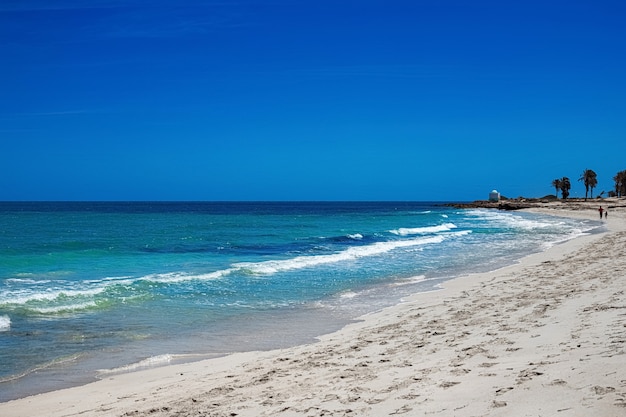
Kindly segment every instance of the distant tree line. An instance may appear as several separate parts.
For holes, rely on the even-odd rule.
[[[582,181],[585,187],[585,199],[586,201],[589,195],[593,199],[593,189],[598,185],[597,175],[593,170],[585,169],[578,180],[578,181]],[[615,182],[615,190],[608,192],[609,196],[615,196],[619,197],[626,196],[626,169],[617,173],[613,178]],[[570,193],[571,185],[570,179],[567,177],[563,177],[552,180],[552,185],[555,189],[555,194],[557,198],[560,190],[563,199],[567,199]]]

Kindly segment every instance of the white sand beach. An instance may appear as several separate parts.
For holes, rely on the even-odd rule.
[[[0,404],[0,417],[43,416],[388,416],[396,415],[419,416],[626,416],[626,208],[612,202],[604,233],[581,237],[524,259],[521,263],[489,273],[466,276],[447,282],[441,291],[415,295],[404,303],[370,315],[336,333],[321,337],[317,343],[267,352],[256,352],[117,375],[84,386],[43,394]],[[553,203],[534,210],[560,215],[598,218],[597,201],[573,206]]]

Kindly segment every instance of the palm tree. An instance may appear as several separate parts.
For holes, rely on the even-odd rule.
[[[555,189],[555,195],[558,199],[558,192],[561,187],[561,179],[557,179],[559,178],[552,180],[552,185]]]
[[[562,193],[562,197],[563,199],[567,199],[569,195],[569,191],[571,187],[570,181],[568,177],[564,177],[561,179],[560,188]]]
[[[585,200],[587,200],[587,196],[590,189],[591,189],[591,198],[593,198],[593,190],[597,185],[597,176],[594,171],[589,169],[585,169],[578,181],[583,181],[586,189]]]
[[[626,196],[626,170],[622,171],[618,172],[614,178],[613,176],[613,178],[615,182],[615,190],[617,197]]]

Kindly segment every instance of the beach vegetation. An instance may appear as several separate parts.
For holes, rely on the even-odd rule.
[[[552,181],[552,185],[555,189],[555,195],[558,199],[558,193],[561,188],[561,179],[557,178]]]
[[[578,180],[583,182],[585,186],[585,201],[588,197],[589,191],[591,191],[591,198],[593,198],[593,190],[597,185],[598,181],[597,180],[597,175],[594,171],[589,169],[585,169]]]
[[[562,197],[564,200],[568,198],[569,194],[569,190],[571,189],[571,185],[570,181],[568,177],[562,177],[560,181],[560,189],[562,193]]]
[[[615,195],[619,197],[626,196],[626,170],[622,170],[624,171],[620,171],[612,178],[615,182]]]

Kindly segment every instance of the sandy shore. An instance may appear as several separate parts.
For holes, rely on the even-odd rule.
[[[352,416],[387,416],[404,414],[410,416],[626,416],[626,208],[614,204],[609,210],[606,233],[582,237],[525,259],[519,264],[490,273],[467,276],[446,283],[444,290],[415,296],[400,305],[370,315],[336,333],[321,337],[319,342],[288,349],[232,355],[228,357],[119,375],[92,384],[0,404],[0,416]],[[599,219],[596,202],[576,208],[555,204],[535,209],[554,214]]]

